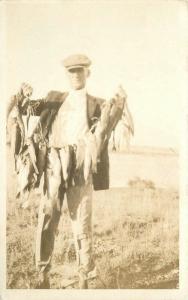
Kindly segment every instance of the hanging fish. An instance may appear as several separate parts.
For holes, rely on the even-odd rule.
[[[116,126],[118,122],[121,118],[122,114],[122,109],[121,111],[117,105],[116,106],[116,101],[115,99],[111,109],[109,117],[108,130],[107,128],[108,137],[110,137],[112,131]]]
[[[91,168],[92,158],[90,148],[89,149],[88,144],[86,144],[85,151],[84,164],[83,168],[84,166],[84,179],[87,185],[88,181]]]
[[[108,125],[109,121],[109,117],[112,104],[111,101],[106,101],[106,102],[102,110],[101,115],[100,122],[101,126],[101,130],[104,131],[105,131]]]
[[[17,173],[17,160],[20,149],[21,141],[21,135],[19,127],[17,123],[15,121],[15,123],[11,125],[10,136],[10,140],[11,152],[12,156],[14,159],[14,168]]]
[[[27,208],[29,204],[29,197],[31,189],[34,187],[34,184],[36,180],[36,176],[34,172],[33,171],[33,166],[29,157],[27,150],[26,150],[24,154],[20,155],[19,155],[17,164],[18,172],[17,178],[18,182],[18,189],[17,193],[16,198],[20,198],[21,202],[21,206],[24,208]]]
[[[82,169],[81,168],[82,166],[84,161],[85,147],[85,143],[83,139],[80,139],[77,144],[76,155],[76,170]]]
[[[91,155],[91,164],[92,172],[95,173],[97,172],[97,162],[98,158],[97,153],[97,145],[96,136],[90,132],[89,131],[87,143],[88,151],[90,151]]]
[[[101,153],[105,142],[107,137],[106,135],[108,126],[109,126],[109,118],[112,105],[112,102],[110,101],[106,101],[106,102],[103,106],[101,113],[101,116],[98,122],[97,123],[96,128],[94,133],[96,138],[97,150],[97,158],[99,161],[100,155]]]
[[[10,131],[14,130],[11,132],[12,146],[15,150],[19,148],[19,154],[22,150],[24,145],[25,137],[25,131],[24,124],[20,110],[18,106],[19,105],[15,105],[12,110],[10,114],[9,113],[10,117],[9,120],[13,120],[11,122],[11,126]],[[20,139],[18,145],[17,143],[18,139]],[[15,124],[15,128],[14,126]],[[17,124],[17,128],[16,126]],[[15,143],[16,141],[16,145]]]
[[[133,137],[134,135],[134,124],[132,116],[127,104],[128,103],[125,103],[124,112],[123,110],[122,120],[129,130],[132,135]]]
[[[104,142],[106,139],[106,132],[102,127],[100,121],[99,121],[96,127],[96,129],[94,133],[96,141],[97,153],[97,160],[99,160],[100,159],[100,155],[102,151],[104,143]]]
[[[87,184],[88,182],[89,176],[92,170],[92,173],[96,173],[97,171],[97,163],[98,159],[97,152],[97,145],[96,136],[90,131],[88,132],[87,132],[84,138],[85,145],[84,158],[83,171],[84,175],[84,179]]]
[[[19,153],[17,161],[17,169],[18,175],[17,173],[18,186],[18,190],[17,195],[16,197],[21,199],[22,207],[24,208],[28,207],[29,203],[29,197],[31,189],[33,189],[35,184],[37,180],[38,169],[36,165],[36,160],[35,147],[32,138],[28,138],[26,142],[26,144],[21,152]]]
[[[21,152],[24,146],[25,140],[25,128],[24,123],[22,117],[20,106],[19,100],[20,101],[18,98],[17,103],[13,109],[14,109],[14,113],[16,114],[16,120],[20,130],[21,136],[21,143],[20,150]]]
[[[45,166],[46,162],[47,146],[45,142],[39,142],[37,157],[36,165],[37,165],[38,172],[37,181],[35,185],[37,187],[39,186],[40,182],[40,180],[42,176]]]
[[[17,177],[18,181],[18,189],[16,197],[19,198],[24,193],[28,186],[28,182],[29,172],[30,168],[29,163],[25,163],[21,158],[20,156],[19,156],[17,164],[18,169],[18,173]]]
[[[60,158],[61,162],[62,170],[63,179],[65,183],[65,188],[69,187],[68,186],[68,180],[69,178],[72,165],[71,161],[73,149],[72,148],[70,145],[67,145],[60,149],[59,154],[60,154]]]
[[[28,147],[28,152],[30,156],[31,161],[35,172],[38,176],[39,172],[36,164],[36,155],[35,148],[32,138],[29,138],[28,141],[28,145],[27,143]]]

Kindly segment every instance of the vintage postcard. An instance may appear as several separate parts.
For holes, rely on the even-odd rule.
[[[188,299],[188,193],[188,59],[188,5],[187,1],[169,0],[101,0],[64,0],[60,1],[1,1],[0,5],[2,50],[1,55],[1,147],[2,151],[1,176],[2,195],[0,224],[1,228],[0,299],[93,299],[162,300],[184,300]]]

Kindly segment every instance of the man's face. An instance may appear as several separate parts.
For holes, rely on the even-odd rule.
[[[76,68],[77,67],[67,70],[67,73],[72,89],[77,90],[81,89],[85,87],[87,78],[89,75],[89,70],[85,68]]]

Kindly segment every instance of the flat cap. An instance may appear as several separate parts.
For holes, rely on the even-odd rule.
[[[65,68],[69,69],[78,68],[89,67],[91,65],[91,61],[90,60],[87,56],[80,54],[74,54],[76,55],[72,55],[63,60],[63,64]]]

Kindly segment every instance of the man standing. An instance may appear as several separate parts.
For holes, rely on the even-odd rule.
[[[64,65],[68,77],[70,81],[71,89],[68,94],[56,94],[52,92],[47,95],[47,102],[52,100],[52,107],[60,98],[65,100],[58,110],[50,127],[48,136],[49,142],[49,148],[47,156],[47,164],[45,174],[47,185],[47,198],[53,205],[53,212],[50,221],[48,219],[49,216],[41,209],[39,216],[38,239],[36,247],[40,248],[40,256],[36,258],[36,262],[43,277],[41,280],[46,281],[46,274],[52,253],[54,240],[55,231],[60,217],[60,211],[56,205],[59,200],[58,192],[62,182],[61,177],[63,161],[63,156],[65,151],[70,151],[66,148],[71,146],[75,147],[78,143],[78,141],[86,133],[91,125],[90,120],[93,114],[92,110],[96,110],[101,99],[95,99],[87,94],[86,89],[86,81],[89,74],[89,69],[90,61],[86,56],[80,55],[74,55],[64,60]],[[87,288],[87,274],[94,268],[94,264],[92,260],[91,227],[92,201],[92,181],[91,174],[88,183],[84,182],[83,174],[78,174],[73,187],[70,183],[66,189],[62,189],[60,197],[62,200],[62,193],[66,192],[68,205],[74,236],[76,252],[79,269],[78,269],[80,280],[80,287]],[[48,222],[48,227],[44,226]],[[36,249],[37,254],[39,249]],[[53,98],[55,94],[56,99]]]
[[[77,261],[78,265],[79,282],[80,288],[88,288],[87,280],[89,272],[93,270],[95,266],[92,256],[92,226],[91,222],[92,214],[92,190],[109,189],[109,169],[108,142],[111,132],[115,125],[121,117],[126,97],[117,96],[115,101],[110,105],[115,107],[113,111],[100,153],[97,163],[98,164],[94,175],[90,169],[86,181],[84,169],[76,169],[76,163],[79,143],[84,139],[88,132],[94,133],[94,122],[100,118],[101,114],[101,109],[105,102],[103,99],[94,97],[88,94],[86,88],[86,83],[87,79],[90,74],[89,67],[91,63],[90,59],[84,55],[77,54],[68,57],[63,62],[70,84],[71,90],[67,93],[63,93],[55,91],[51,91],[44,100],[41,101],[36,110],[40,118],[37,128],[41,128],[43,138],[48,140],[48,143],[44,173],[44,196],[41,201],[39,211],[36,245],[35,259],[37,268],[39,272],[39,277],[38,288],[49,288],[49,272],[51,259],[54,246],[55,233],[58,225],[61,213],[61,208],[64,196],[66,194],[68,206],[74,237]]]

